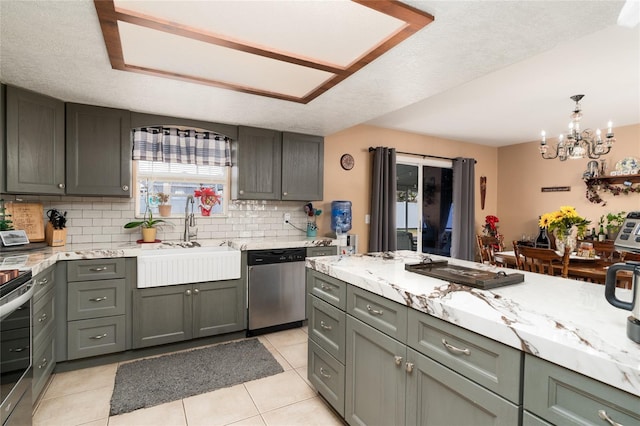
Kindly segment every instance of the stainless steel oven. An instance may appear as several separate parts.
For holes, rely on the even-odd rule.
[[[34,290],[30,271],[23,272],[15,270],[9,271],[0,271],[0,400],[0,417],[2,426],[17,425],[31,425],[32,403],[31,389],[32,367],[32,359],[31,348],[32,344],[31,301]]]

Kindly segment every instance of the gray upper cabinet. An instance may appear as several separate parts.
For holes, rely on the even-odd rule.
[[[66,135],[67,139],[66,158],[66,169],[67,195],[77,195],[120,196],[128,198],[131,194],[131,170],[130,111],[86,105],[68,103],[66,107]]]
[[[232,181],[233,199],[283,200],[300,201],[321,200],[323,196],[323,174],[324,142],[323,137],[247,127],[239,127],[238,141],[233,143],[232,154],[233,158]]]
[[[324,151],[324,138],[317,136],[284,132],[282,142],[282,200],[323,200],[323,173]]]
[[[238,141],[233,143],[232,152],[233,159],[232,178],[233,199],[246,199],[279,200],[281,191],[281,132],[265,129],[246,127],[239,127]]]
[[[14,193],[65,194],[65,113],[63,101],[12,86],[6,86],[6,192]]]
[[[0,145],[0,193],[6,191],[5,178],[5,174],[6,166],[5,161],[6,139],[5,126],[6,100],[5,91],[6,93],[5,85],[0,84],[0,137],[2,142]]]

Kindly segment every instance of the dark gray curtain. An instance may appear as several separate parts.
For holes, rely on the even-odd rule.
[[[396,152],[394,148],[377,147],[374,154],[372,176],[371,215],[370,235],[369,244],[369,252],[377,252],[392,251],[396,250],[397,245],[396,228]]]
[[[453,213],[452,236],[451,257],[459,259],[473,261],[475,256],[475,193],[474,189],[475,159],[463,158],[458,157],[453,160]]]

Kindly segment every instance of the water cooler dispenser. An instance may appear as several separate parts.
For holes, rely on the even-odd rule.
[[[338,254],[353,254],[357,253],[357,235],[347,233],[352,229],[352,216],[351,207],[352,203],[349,201],[332,201],[331,206],[331,227],[332,231],[331,236],[339,240],[338,250]]]

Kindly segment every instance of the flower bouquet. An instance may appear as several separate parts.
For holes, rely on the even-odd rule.
[[[561,206],[559,210],[552,212],[543,214],[540,219],[539,226],[548,228],[548,230],[556,236],[556,247],[559,252],[564,252],[565,246],[569,245],[572,252],[576,247],[576,237],[574,230],[579,234],[583,234],[588,226],[591,222],[577,213],[574,207],[570,206]]]
[[[200,189],[194,191],[194,197],[199,198],[200,202],[199,206],[202,216],[210,216],[211,211],[214,206],[221,203],[222,197],[220,194],[216,192],[213,188],[200,186]]]

